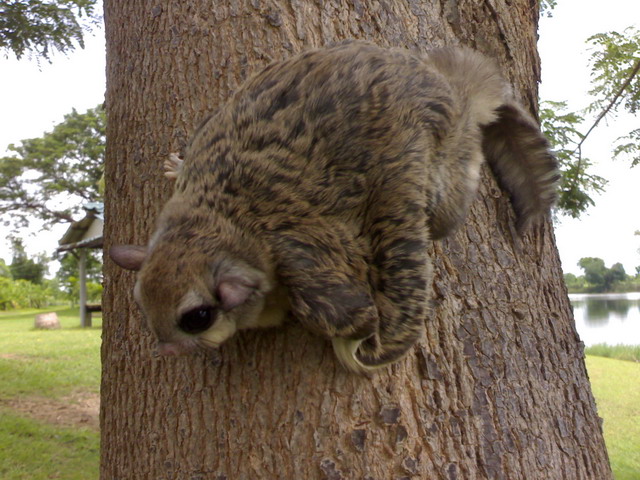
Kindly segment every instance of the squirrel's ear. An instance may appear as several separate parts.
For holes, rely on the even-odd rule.
[[[109,253],[112,260],[121,267],[130,270],[139,271],[147,255],[147,246],[123,245],[115,245],[110,248]]]
[[[262,296],[272,289],[271,285],[264,273],[246,265],[240,264],[234,266],[220,275],[216,288],[216,294],[221,303],[221,307],[224,311],[228,311],[245,303],[251,297],[255,295]]]

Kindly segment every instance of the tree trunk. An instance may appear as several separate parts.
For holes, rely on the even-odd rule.
[[[153,357],[153,341],[132,299],[134,276],[106,261],[103,346],[101,478],[106,479],[401,479],[611,479],[606,450],[583,359],[583,347],[576,333],[550,222],[521,238],[514,233],[512,207],[487,170],[467,223],[454,237],[435,243],[430,251],[435,263],[434,304],[423,342],[404,360],[366,379],[346,372],[336,363],[330,344],[293,323],[276,330],[241,333],[216,352],[180,358]],[[162,163],[169,153],[182,150],[193,127],[255,69],[309,47],[350,37],[369,39],[376,43],[424,50],[445,44],[464,44],[497,58],[525,104],[535,111],[540,67],[535,45],[538,9],[534,0],[402,1],[279,0],[177,1],[105,0],[107,78],[106,249],[117,243],[145,243],[172,186],[162,176]]]

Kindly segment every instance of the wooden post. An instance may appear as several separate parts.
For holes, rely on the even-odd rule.
[[[91,314],[87,315],[87,311],[86,307],[87,301],[86,274],[86,250],[82,248],[78,248],[79,256],[79,277],[80,285],[79,294],[81,327],[91,327]]]

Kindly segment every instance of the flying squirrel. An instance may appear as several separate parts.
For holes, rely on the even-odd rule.
[[[348,369],[361,374],[400,360],[422,336],[432,287],[432,270],[427,248],[430,241],[445,237],[463,222],[478,188],[481,165],[486,158],[501,186],[510,194],[519,232],[543,217],[554,203],[559,175],[557,163],[532,116],[518,103],[494,61],[466,48],[438,48],[422,54],[401,49],[389,49],[358,41],[348,41],[272,63],[246,81],[228,101],[197,128],[182,159],[172,154],[166,163],[167,176],[175,178],[174,193],[160,214],[155,231],[146,247],[123,245],[111,247],[110,257],[122,267],[139,271],[133,294],[157,339],[160,354],[179,355],[205,347],[216,348],[240,329],[280,325],[290,315],[309,330],[331,340],[338,360]]]

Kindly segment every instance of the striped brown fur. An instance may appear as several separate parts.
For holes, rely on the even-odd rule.
[[[521,230],[548,212],[556,197],[557,165],[535,121],[517,102],[493,61],[466,49],[446,48],[420,54],[353,41],[301,54],[270,65],[248,80],[230,100],[196,129],[183,161],[171,156],[169,176],[177,176],[174,195],[165,206],[147,250],[120,245],[112,251],[112,257],[126,267],[140,269],[135,294],[165,354],[181,353],[199,346],[217,346],[238,329],[279,324],[289,312],[308,329],[332,340],[337,355],[347,368],[361,372],[399,360],[421,336],[428,309],[432,276],[426,249],[429,241],[449,235],[464,219],[478,187],[480,167],[485,157],[512,199]],[[183,323],[205,319],[199,329]]]

